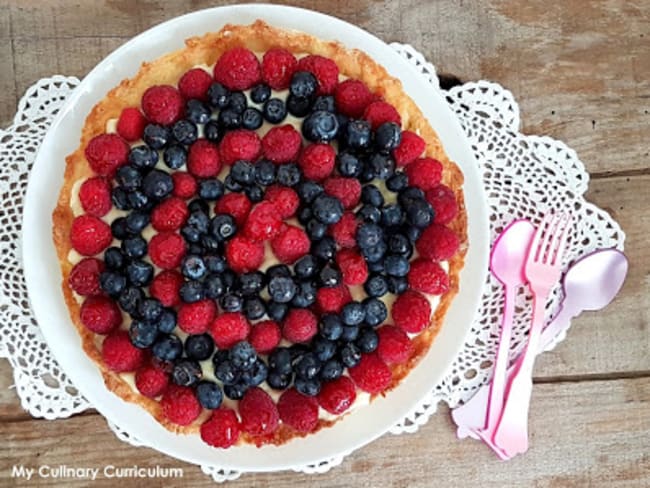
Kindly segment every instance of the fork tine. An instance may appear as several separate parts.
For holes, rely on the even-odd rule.
[[[550,237],[546,251],[545,257],[542,259],[540,261],[550,265],[554,260],[560,237],[562,233],[563,228],[564,214],[553,214],[553,217],[551,225],[552,228],[549,228],[549,233]]]
[[[552,213],[547,213],[546,225],[543,231],[543,241],[540,246],[539,250],[539,254],[537,258],[537,262],[546,262],[548,259],[549,245],[554,236],[554,232],[553,231],[557,223],[556,214]]]
[[[530,245],[530,254],[528,260],[530,262],[537,261],[540,253],[540,242],[545,229],[548,222],[549,214],[545,214],[536,231],[532,242]]]
[[[569,232],[571,226],[572,220],[571,214],[564,214],[564,227],[559,238],[559,242],[556,253],[555,258],[553,261],[553,265],[560,264],[562,259],[568,242],[568,238]]]

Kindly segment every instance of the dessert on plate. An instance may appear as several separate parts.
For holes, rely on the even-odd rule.
[[[67,157],[64,182],[53,218],[53,236],[62,270],[65,300],[86,352],[100,367],[107,388],[125,400],[138,404],[169,430],[198,435],[210,446],[226,448],[239,443],[277,444],[318,431],[395,387],[425,354],[444,322],[445,314],[459,286],[458,279],[467,247],[467,218],[463,203],[462,173],[446,155],[437,135],[395,78],[363,52],[297,32],[281,30],[258,21],[250,25],[226,25],[221,31],[186,40],[186,47],[143,65],[134,78],[123,81],[95,105],[85,122],[78,149]]]

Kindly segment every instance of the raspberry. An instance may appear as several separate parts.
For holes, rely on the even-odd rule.
[[[401,117],[394,107],[386,102],[382,101],[376,101],[369,104],[366,108],[362,117],[371,123],[372,130],[376,130],[381,124],[388,122],[393,122],[401,126]]]
[[[363,114],[366,108],[373,100],[373,95],[365,84],[359,80],[349,79],[342,82],[337,85],[334,94],[337,109],[343,114],[355,118],[360,118]]]
[[[380,393],[389,386],[392,378],[392,372],[385,363],[381,360],[376,353],[362,355],[361,360],[357,365],[348,370],[350,376],[356,385],[361,389],[369,393],[374,394]]]
[[[146,358],[146,352],[133,346],[129,338],[128,332],[124,330],[116,330],[105,338],[102,344],[102,349],[101,353],[104,364],[111,370],[115,372],[128,372],[137,370],[144,362]]]
[[[326,193],[339,199],[342,203],[345,209],[350,209],[356,206],[359,202],[361,194],[361,184],[357,178],[332,177],[325,181],[323,186]]]
[[[336,262],[342,274],[343,279],[343,283],[349,286],[364,284],[368,277],[368,269],[365,259],[357,251],[350,249],[341,249],[336,256]]]
[[[309,71],[316,77],[319,85],[317,92],[320,95],[328,95],[333,92],[338,82],[339,71],[338,67],[334,61],[319,55],[309,55],[302,58],[298,61],[297,71]]]
[[[73,220],[70,232],[70,238],[72,247],[82,255],[87,256],[96,255],[108,247],[112,241],[111,227],[104,222],[96,217],[86,215],[82,215],[77,217]]]
[[[178,83],[178,88],[181,95],[186,99],[197,99],[205,101],[207,98],[207,92],[213,80],[211,75],[201,68],[193,68],[186,72],[180,79]]]
[[[421,256],[435,261],[445,261],[452,257],[457,251],[460,245],[460,241],[456,233],[452,230],[442,225],[437,224],[433,224],[425,229],[416,243],[416,249]]]
[[[437,160],[430,158],[422,158],[414,161],[405,168],[405,173],[407,174],[410,186],[414,186],[426,191],[436,187],[440,182],[442,174],[442,164]]]
[[[328,230],[330,234],[341,248],[353,248],[356,244],[356,232],[358,225],[355,215],[351,212],[345,212],[340,221],[329,226]]]
[[[188,154],[187,165],[187,169],[194,177],[205,178],[216,176],[221,170],[222,164],[217,146],[205,139],[199,139],[190,146]]]
[[[92,258],[84,258],[73,267],[68,278],[68,284],[73,291],[80,295],[85,296],[101,294],[102,291],[99,280],[100,273],[105,269],[104,262],[98,259]]]
[[[322,313],[340,313],[344,305],[350,302],[353,299],[347,286],[343,285],[339,285],[339,286],[327,288],[321,288],[317,290],[316,297],[316,302],[319,308]]]
[[[123,319],[119,308],[115,302],[104,296],[91,296],[86,298],[81,307],[80,312],[80,319],[83,325],[89,330],[98,334],[107,334],[117,327],[121,325]]]
[[[395,325],[400,328],[409,333],[418,333],[425,329],[429,324],[431,319],[431,307],[429,301],[419,292],[412,290],[407,290],[402,295],[398,296],[392,306],[391,314]]]
[[[377,329],[379,340],[378,346],[376,351],[379,357],[387,364],[401,364],[407,361],[413,352],[413,345],[405,331],[396,326],[386,325]]]
[[[337,379],[327,382],[323,384],[320,392],[317,397],[319,405],[328,412],[332,414],[337,415],[342,413],[349,409],[356,399],[356,389],[354,383],[347,376],[342,376]]]
[[[157,266],[163,269],[172,269],[179,266],[186,251],[186,245],[184,240],[179,234],[170,232],[163,232],[154,235],[149,244],[149,255],[153,263]]]
[[[311,432],[318,426],[318,412],[319,408],[317,400],[315,398],[302,395],[295,388],[291,388],[282,393],[278,401],[277,407],[282,422],[300,432]]]
[[[426,199],[433,207],[435,214],[434,223],[439,224],[446,224],[454,220],[458,213],[459,208],[453,190],[442,184],[441,184],[426,192]]]
[[[154,277],[149,289],[151,296],[159,300],[164,307],[172,307],[177,306],[180,302],[180,289],[184,281],[182,276],[177,270],[166,270],[159,273]]]
[[[293,54],[286,50],[281,48],[274,48],[269,50],[264,54],[261,67],[263,81],[267,83],[272,89],[279,90],[283,90],[288,88],[293,74],[296,68],[298,63]]]
[[[151,214],[151,225],[158,231],[172,231],[181,228],[185,223],[189,215],[189,211],[187,205],[183,199],[175,197],[171,197],[158,204],[153,210]]]
[[[92,170],[99,175],[112,177],[119,168],[127,163],[130,149],[129,145],[119,136],[115,134],[101,134],[91,139],[87,145],[84,152],[87,159]]]
[[[109,183],[102,177],[94,177],[84,181],[79,190],[79,199],[82,207],[87,214],[97,217],[101,217],[107,214],[110,210],[112,206],[111,195],[111,189]]]
[[[243,47],[235,47],[223,53],[217,62],[214,67],[214,79],[228,88],[232,90],[245,90],[250,88],[261,80],[261,69],[259,61],[253,52]]]
[[[411,263],[411,267],[407,277],[409,286],[415,290],[435,295],[440,295],[446,293],[449,289],[449,278],[446,272],[437,262],[433,262],[425,259],[417,259]]]
[[[121,113],[116,126],[117,133],[124,139],[129,142],[137,141],[137,140],[142,139],[144,130],[147,123],[147,121],[139,109],[134,107],[126,107]]]
[[[246,219],[250,212],[252,205],[249,199],[244,194],[236,193],[228,193],[221,198],[216,204],[215,208],[217,213],[232,215],[238,226],[243,226]]]
[[[197,193],[198,185],[195,178],[187,172],[176,171],[171,174],[173,185],[173,196],[185,199],[188,199],[192,197]]]
[[[258,353],[263,354],[271,352],[279,343],[281,339],[281,332],[279,324],[277,322],[270,320],[266,320],[257,323],[252,326],[248,339],[251,344]]]
[[[318,143],[309,145],[305,147],[299,159],[298,164],[302,171],[305,178],[319,181],[328,177],[333,171],[335,163],[336,153],[333,147],[328,144]]]
[[[207,299],[192,303],[182,303],[178,310],[178,317],[177,322],[180,329],[189,334],[201,334],[206,332],[216,316],[217,308],[214,301]]]
[[[413,132],[407,130],[402,132],[402,136],[400,144],[393,152],[393,155],[396,162],[397,166],[406,166],[408,165],[421,156],[425,149],[426,145],[425,141],[420,136]]]
[[[200,415],[202,408],[192,389],[188,387],[180,386],[171,383],[166,390],[160,402],[164,416],[170,421],[175,424],[184,426],[190,424]]]
[[[269,186],[265,193],[265,199],[274,205],[279,214],[282,219],[286,219],[294,216],[297,211],[300,201],[299,197],[295,191],[288,187],[277,185]]]
[[[247,391],[238,406],[242,430],[253,436],[268,435],[276,431],[279,425],[279,415],[278,410],[272,398],[265,391],[258,387],[253,387]]]
[[[136,371],[135,378],[135,384],[139,392],[146,397],[153,398],[157,397],[163,393],[167,387],[169,382],[169,376],[162,369],[151,366],[144,366]]]
[[[212,336],[218,348],[223,349],[229,348],[238,342],[246,339],[250,331],[250,326],[247,320],[241,313],[224,313],[216,318],[212,323],[210,327],[209,332]]]
[[[261,142],[263,156],[276,164],[280,164],[294,161],[297,157],[301,147],[302,141],[302,137],[291,124],[284,125],[271,128],[264,136]]]
[[[262,148],[260,139],[256,132],[245,130],[234,130],[225,134],[220,144],[219,149],[220,154],[223,164],[230,165],[239,160],[256,161],[261,153]]]
[[[148,119],[155,124],[170,125],[181,119],[184,109],[184,102],[182,97],[178,90],[172,86],[168,85],[160,85],[150,87],[144,92],[141,103],[143,112]]]
[[[200,428],[200,435],[202,440],[208,445],[219,448],[226,448],[230,447],[236,443],[239,437],[240,431],[239,423],[235,411],[229,408],[222,407],[213,411],[209,419],[202,424]]]
[[[282,224],[281,218],[276,208],[272,203],[263,201],[255,205],[250,212],[244,226],[244,234],[251,239],[261,241],[273,238],[280,232]]]
[[[306,309],[291,309],[284,320],[282,329],[283,337],[289,341],[295,343],[299,343],[308,342],[317,332],[317,320],[315,315],[310,311]]]
[[[309,238],[303,229],[288,224],[271,242],[271,246],[274,254],[282,263],[288,264],[292,264],[298,259],[308,253],[310,249],[310,242]]]
[[[257,241],[238,235],[237,235],[226,244],[226,248],[225,255],[228,263],[232,270],[238,273],[244,273],[256,270],[260,267],[264,259],[264,246],[262,242]]]

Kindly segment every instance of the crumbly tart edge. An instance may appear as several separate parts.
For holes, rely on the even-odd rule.
[[[395,387],[419,361],[427,351],[442,325],[447,311],[459,288],[459,274],[463,266],[467,248],[467,217],[462,189],[463,175],[457,165],[448,158],[437,135],[415,103],[404,92],[400,81],[390,76],[384,68],[359,49],[348,49],[338,42],[325,41],[304,33],[278,29],[258,20],[250,25],[226,25],[220,31],[186,39],[184,48],[143,64],[134,78],[124,80],[95,105],[85,121],[79,147],[66,158],[66,168],[57,206],[52,215],[53,237],[62,271],[62,289],[71,318],[80,335],[84,351],[99,366],[107,388],[124,400],[140,405],[168,430],[177,433],[197,433],[200,427],[197,421],[187,426],[174,425],[165,418],[159,403],[138,393],[116,373],[109,370],[103,362],[94,334],[85,328],[80,321],[80,307],[67,283],[73,265],[67,260],[71,247],[69,236],[74,215],[70,205],[71,190],[75,182],[93,175],[84,155],[84,149],[91,138],[105,132],[107,120],[118,118],[124,107],[139,106],[144,91],[152,85],[170,84],[175,86],[183,73],[199,64],[213,65],[223,52],[238,45],[259,52],[264,52],[272,48],[284,48],[295,54],[317,54],[330,58],[337,64],[342,75],[363,81],[373,93],[380,95],[401,114],[403,129],[417,132],[427,142],[425,154],[438,160],[443,164],[443,183],[454,190],[459,206],[459,214],[449,226],[459,235],[461,242],[460,250],[449,262],[450,289],[441,299],[428,328],[413,339],[414,353],[406,363],[392,368],[393,380],[389,390]],[[238,443],[269,444],[282,444],[293,438],[307,435],[282,424],[271,437],[254,438],[244,434]],[[316,431],[337,422],[321,419]]]

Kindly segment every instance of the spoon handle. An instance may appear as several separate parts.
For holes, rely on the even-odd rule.
[[[581,312],[575,310],[570,306],[566,297],[564,302],[556,315],[544,329],[541,334],[539,344],[537,350],[537,354],[540,354],[548,349],[557,336],[568,329],[571,319],[579,314]]]

